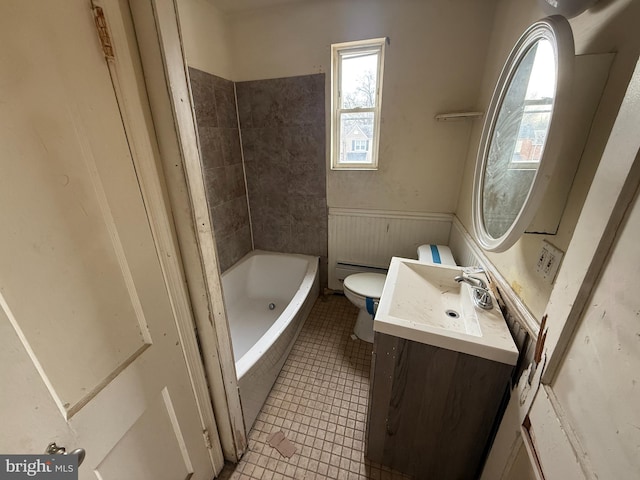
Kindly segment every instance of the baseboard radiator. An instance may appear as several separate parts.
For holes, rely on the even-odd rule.
[[[328,254],[329,270],[328,274],[329,288],[342,291],[342,281],[347,274],[367,271],[385,273],[393,256],[416,258],[416,250],[419,245],[430,243],[448,245],[453,218],[452,214],[424,213],[355,209],[329,208],[329,235]]]

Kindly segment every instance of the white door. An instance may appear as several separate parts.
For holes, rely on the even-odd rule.
[[[70,449],[83,446],[87,453],[79,478],[111,480],[212,479],[214,467],[204,439],[202,423],[151,231],[108,70],[96,34],[89,0],[5,1],[0,2],[0,364],[0,453],[42,453],[51,440]]]

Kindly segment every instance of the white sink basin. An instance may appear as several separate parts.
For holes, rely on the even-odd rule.
[[[375,331],[512,365],[516,364],[518,352],[502,315],[494,298],[494,307],[490,310],[484,310],[473,305],[472,290],[466,283],[457,283],[453,278],[463,274],[463,268],[447,266],[424,264],[415,260],[393,257],[375,318],[374,325]],[[483,274],[473,274],[486,279]]]
[[[403,319],[413,324],[418,324],[440,329],[450,330],[476,336],[482,335],[471,297],[468,293],[466,284],[462,285],[455,281],[454,277],[460,274],[460,269],[455,267],[444,267],[432,268],[428,265],[415,262],[397,261],[398,270],[391,300],[389,304],[388,314],[395,318]]]

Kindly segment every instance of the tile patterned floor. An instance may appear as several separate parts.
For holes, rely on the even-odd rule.
[[[364,439],[369,387],[369,376],[371,360],[371,344],[350,338],[358,311],[344,296],[334,295],[318,299],[249,435],[249,450],[238,465],[226,467],[220,476],[220,480],[233,479],[278,480],[282,479],[309,480],[319,479],[374,480],[410,479],[411,478],[371,462],[364,457]],[[286,458],[268,444],[269,436],[281,429],[298,450],[291,458]]]

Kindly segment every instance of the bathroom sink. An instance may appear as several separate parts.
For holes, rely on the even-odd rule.
[[[374,330],[379,332],[508,364],[515,365],[518,356],[518,352],[502,315],[494,299],[492,308],[487,311],[474,305],[472,288],[467,283],[459,283],[454,280],[455,276],[463,275],[466,270],[462,267],[425,264],[416,260],[394,257],[391,262],[374,321]],[[473,275],[487,280],[482,273]]]

